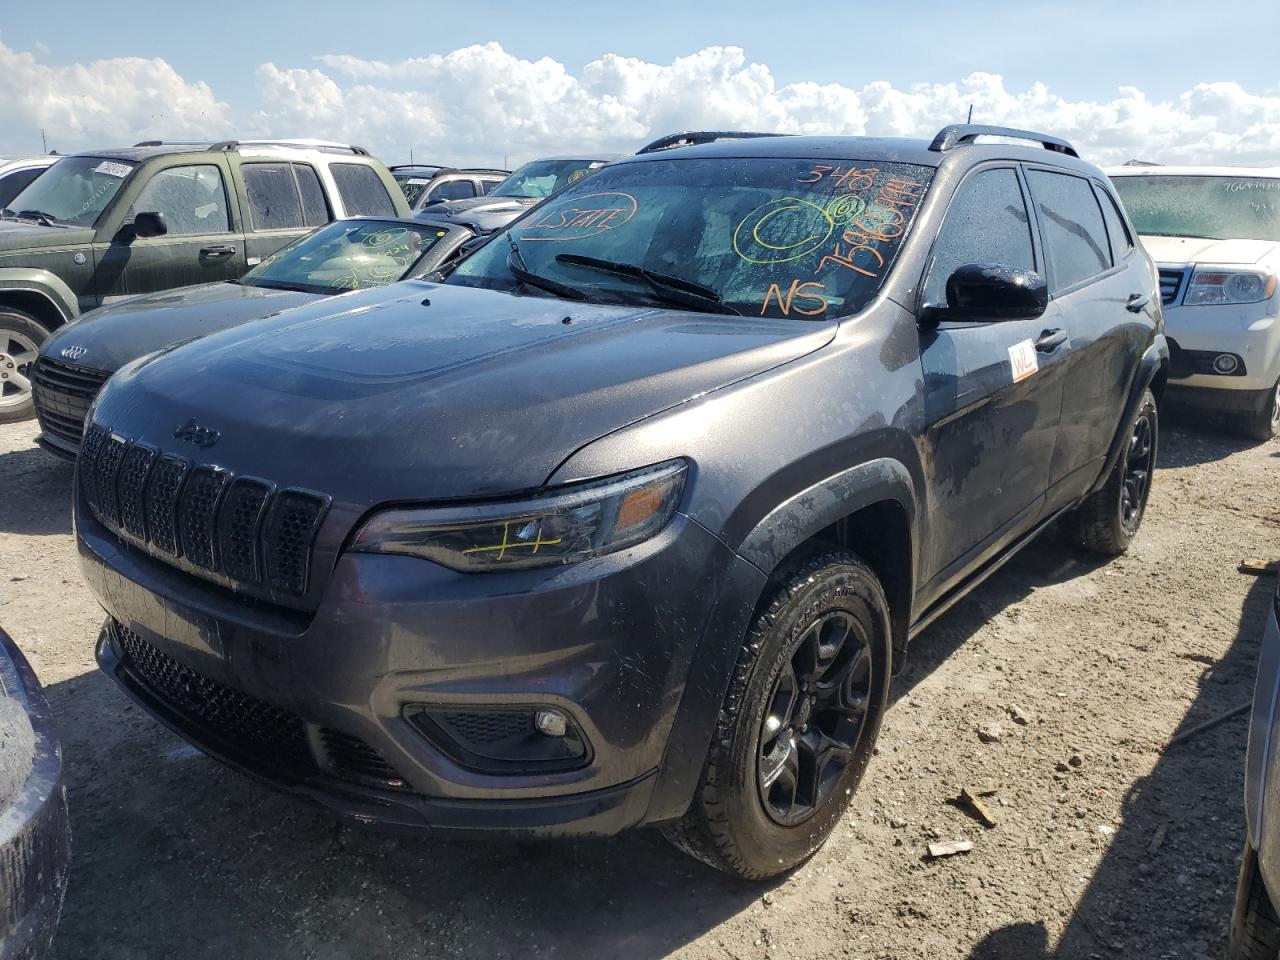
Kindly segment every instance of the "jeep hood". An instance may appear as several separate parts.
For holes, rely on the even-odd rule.
[[[1182,264],[1206,263],[1219,264],[1254,264],[1280,248],[1280,244],[1272,241],[1235,239],[1222,240],[1207,238],[1176,237],[1143,235],[1139,238],[1146,250],[1157,263]]]
[[[41,355],[93,369],[113,372],[130,361],[173,344],[195,339],[317,299],[317,294],[272,289],[222,282],[128,298],[89,312],[52,334],[41,347]],[[62,355],[64,350],[74,351],[75,357]]]
[[[832,340],[837,325],[704,314],[678,310],[585,304],[462,287],[408,281],[342,298],[301,307],[270,319],[206,338],[125,368],[109,382],[98,403],[94,420],[127,437],[147,440],[166,450],[278,483],[323,491],[354,509],[382,502],[490,496],[537,489],[579,447],[637,420],[812,352]],[[201,450],[174,438],[177,428],[194,420],[196,426],[219,433],[216,443]],[[641,465],[620,462],[619,471]]]
[[[27,221],[3,220],[0,224],[0,266],[22,266],[15,262],[11,254],[69,246],[77,246],[86,248],[94,239],[94,228],[49,226]]]

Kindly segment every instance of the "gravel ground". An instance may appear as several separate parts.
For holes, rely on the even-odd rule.
[[[1237,573],[1242,556],[1275,557],[1280,526],[1279,443],[1256,445],[1166,423],[1158,475],[1146,521],[1130,555],[1108,564],[1083,556],[1049,532],[915,642],[862,790],[830,843],[793,876],[769,887],[742,885],[686,859],[647,831],[601,842],[516,842],[394,837],[336,827],[323,813],[226,770],[160,729],[96,672],[91,650],[102,616],[78,574],[67,509],[72,471],[35,448],[32,424],[0,426],[0,621],[25,650],[46,686],[64,739],[75,862],[54,958],[295,958],[582,957],[759,960],[763,958],[1189,958],[1220,957],[1243,837],[1241,788],[1246,722],[1241,716],[1171,748],[1170,737],[1249,699],[1268,594],[1274,582]],[[999,823],[990,830],[947,800],[964,787],[996,790],[986,801]],[[972,840],[973,852],[932,862],[923,853],[931,838]]]

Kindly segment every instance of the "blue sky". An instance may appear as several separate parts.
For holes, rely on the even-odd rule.
[[[1216,7],[1201,0],[1163,3],[1027,2],[881,4],[830,0],[708,2],[574,3],[557,0],[437,2],[226,0],[217,4],[148,0],[43,3],[0,0],[0,153],[29,151],[46,129],[50,145],[64,151],[146,137],[317,136],[362,142],[394,162],[415,154],[444,162],[510,162],[564,149],[628,150],[652,135],[695,126],[926,136],[975,105],[975,120],[1038,127],[1070,137],[1101,162],[1130,158],[1280,163],[1280,60],[1273,54],[1280,31],[1280,0]]]
[[[881,4],[862,2],[700,2],[586,3],[555,0],[408,3],[373,0],[312,0],[306,3],[230,0],[213,5],[137,0],[119,4],[60,2],[53,17],[48,3],[10,1],[0,21],[0,36],[13,48],[48,48],[47,62],[65,64],[119,56],[163,57],[189,80],[206,80],[233,106],[246,106],[253,97],[253,70],[264,61],[292,67],[309,66],[316,55],[342,53],[390,62],[494,40],[522,58],[553,57],[575,71],[607,51],[661,63],[710,45],[742,46],[750,59],[768,64],[781,84],[804,80],[853,84],[885,79],[897,86],[955,80],[977,70],[999,73],[1015,87],[1041,81],[1072,99],[1109,97],[1121,85],[1139,86],[1155,99],[1176,95],[1196,81],[1232,80],[1252,89],[1275,89],[1280,82],[1276,38],[1280,37],[1280,4],[1274,0],[1221,7],[1207,3],[933,2]]]

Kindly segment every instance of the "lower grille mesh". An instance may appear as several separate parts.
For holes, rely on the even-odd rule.
[[[294,714],[219,683],[179,663],[115,620],[111,621],[111,632],[123,656],[124,668],[170,708],[215,738],[238,756],[261,762],[272,767],[286,767],[300,774],[317,772],[318,768],[304,721]],[[326,728],[319,731],[331,773],[345,780],[399,790],[410,789],[397,770],[372,747],[359,738]]]
[[[296,715],[220,684],[177,662],[117,622],[113,622],[113,634],[124,655],[126,667],[156,695],[174,710],[197,723],[238,752],[278,765],[282,764],[300,770],[315,769],[315,763],[308,744],[305,726]]]

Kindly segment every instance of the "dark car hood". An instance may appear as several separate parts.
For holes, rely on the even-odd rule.
[[[165,449],[285,485],[318,489],[354,507],[388,501],[450,499],[537,489],[575,449],[624,425],[816,350],[833,337],[837,325],[714,315],[653,308],[585,305],[547,298],[409,281],[348,295],[338,313],[332,301],[305,306],[250,326],[206,338],[122,370],[101,394],[95,420],[126,436],[150,440]],[[219,435],[215,444],[202,449],[174,440],[176,429],[191,422]]]
[[[15,265],[4,255],[33,250],[41,250],[66,246],[84,246],[92,243],[95,232],[93,228],[48,226],[26,221],[2,220],[0,224],[0,259],[0,265],[9,266]]]
[[[491,232],[504,226],[541,202],[542,198],[495,197],[479,197],[443,203],[430,206],[421,211],[421,216],[455,222],[474,227],[482,232]]]
[[[88,312],[82,318],[61,328],[46,340],[41,349],[41,355],[83,367],[112,372],[132,360],[165,347],[210,334],[320,298],[318,294],[271,289],[221,282],[129,298]]]

